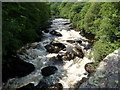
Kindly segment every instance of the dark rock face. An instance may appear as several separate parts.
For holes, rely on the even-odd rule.
[[[50,45],[46,45],[45,47],[49,53],[57,53],[61,50],[64,50],[66,48],[64,44],[60,43],[51,43]]]
[[[5,61],[3,58],[2,69],[2,81],[5,82],[10,78],[18,77],[22,77],[27,75],[31,73],[31,72],[35,70],[35,69],[34,65],[31,64],[23,61],[23,60],[18,59],[20,58],[8,57],[10,58],[5,58]]]
[[[93,63],[87,63],[85,66],[85,70],[90,74],[94,72],[95,71],[95,67],[94,67]]]
[[[54,66],[48,66],[46,67],[41,70],[41,74],[44,76],[49,76],[55,73],[58,69]]]
[[[56,36],[62,36],[62,34],[54,30],[53,30],[49,33]]]
[[[74,55],[79,57],[82,58],[84,57],[84,52],[83,54],[82,49],[78,48],[73,48],[73,51]]]

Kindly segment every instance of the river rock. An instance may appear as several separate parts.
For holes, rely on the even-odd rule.
[[[73,48],[73,51],[74,55],[79,57],[82,58],[84,57],[84,53],[83,53],[81,48],[75,48],[77,47]]]
[[[3,70],[2,74],[2,78],[3,82],[5,82],[10,78],[19,77],[17,78],[25,76],[29,74],[33,71],[35,70],[35,69],[34,65],[33,65],[29,63],[25,62],[17,57],[16,58],[14,57],[10,57],[3,59],[2,72]]]
[[[82,42],[82,40],[76,40],[77,43],[81,44]]]
[[[71,23],[69,21],[68,23],[64,23],[64,25],[67,25]]]
[[[49,87],[47,83],[42,81],[41,80],[37,86],[34,86],[34,84],[31,84],[31,83],[27,85],[17,89],[15,90],[38,90],[42,89],[47,90],[48,86]]]
[[[47,30],[44,30],[45,33],[49,33],[49,30],[45,29]]]
[[[65,40],[70,43],[75,43],[75,41],[73,40]]]
[[[49,32],[51,33],[50,34],[57,36],[62,36],[62,34],[54,30],[53,30]]]
[[[67,53],[58,54],[59,59],[61,60],[70,61],[72,59],[74,59],[74,54],[71,52],[65,52]]]
[[[66,48],[64,44],[60,43],[51,43],[50,45],[46,45],[45,47],[49,53],[57,53],[61,50],[64,50]]]
[[[44,76],[49,76],[55,73],[58,69],[54,66],[46,66],[48,67],[43,67],[45,68],[41,69],[41,74]]]
[[[57,90],[63,90],[63,85],[60,83],[55,83],[55,84],[49,87],[48,86],[48,90],[54,90],[52,89]]]
[[[95,70],[94,63],[87,63],[85,66],[85,70],[90,74],[94,72]]]

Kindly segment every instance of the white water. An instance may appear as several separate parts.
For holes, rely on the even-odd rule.
[[[76,57],[75,59],[68,61],[64,61],[63,64],[58,64],[54,62],[56,60],[51,60],[51,58],[53,58],[57,56],[59,54],[52,53],[48,53],[44,47],[45,46],[50,43],[50,42],[54,40],[58,41],[62,43],[67,47],[67,52],[70,52],[71,51],[73,47],[81,47],[84,53],[85,54],[91,50],[84,50],[84,47],[88,45],[87,39],[86,38],[81,36],[78,31],[72,30],[70,28],[70,24],[64,25],[66,23],[70,23],[70,20],[66,19],[59,18],[52,21],[53,24],[50,26],[52,27],[47,30],[56,30],[56,31],[61,33],[62,35],[62,37],[60,37],[54,36],[48,33],[44,33],[43,38],[41,42],[36,42],[31,44],[33,45],[28,49],[26,49],[26,53],[25,53],[21,55],[19,53],[19,57],[23,60],[29,63],[32,63],[35,67],[35,71],[34,71],[30,74],[24,77],[20,78],[14,78],[9,80],[7,85],[5,86],[8,87],[15,88],[19,88],[26,85],[30,83],[33,83],[35,87],[39,82],[41,80],[47,82],[48,85],[51,85],[58,82],[62,84],[64,88],[73,88],[77,82],[81,80],[83,77],[87,77],[88,76],[84,73],[87,73],[84,67],[86,63],[93,62],[86,57],[82,58]],[[57,67],[58,71],[56,73],[45,78],[41,75],[41,69],[49,65],[53,65]],[[77,43],[72,43],[72,44],[67,42],[66,40],[82,40],[82,44],[81,45]],[[35,45],[39,45],[34,49],[31,47]],[[62,53],[66,52],[66,51],[61,51]]]

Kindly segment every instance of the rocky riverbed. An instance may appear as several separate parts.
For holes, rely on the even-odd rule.
[[[88,77],[89,73],[90,73],[94,72],[94,68],[90,69],[91,67],[92,61],[93,63],[92,58],[89,57],[89,52],[90,54],[92,42],[79,34],[80,33],[71,28],[70,20],[68,19],[66,19],[58,18],[51,21],[52,22],[51,27],[46,30],[41,33],[43,33],[43,37],[41,41],[28,44],[24,46],[19,50],[17,51],[19,58],[23,60],[23,61],[31,64],[34,65],[34,70],[30,73],[29,74],[22,77],[17,77],[11,78],[5,83],[3,83],[3,89],[5,89],[9,90],[15,88],[15,89],[19,89],[31,87],[33,88],[32,90],[35,88],[46,88],[50,87],[51,88],[55,87],[64,88],[74,88],[78,82],[83,83]]]

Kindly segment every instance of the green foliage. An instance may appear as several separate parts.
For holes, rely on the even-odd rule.
[[[93,2],[89,8],[86,14],[85,13],[84,22],[84,30],[88,33],[95,33],[95,31],[97,28],[96,29],[97,26],[95,22],[94,24],[95,19],[96,21],[99,16],[100,18],[99,14],[98,14],[101,7],[100,5],[102,4],[98,2]]]
[[[93,47],[93,55],[95,60],[99,60],[100,62],[104,57],[105,59],[105,56],[112,52],[112,48],[113,48],[110,44],[110,42],[104,42],[100,40],[96,42]]]
[[[29,42],[32,42],[40,36],[35,32],[39,32],[37,31],[46,27],[47,21],[49,19],[50,15],[50,8],[48,3],[30,3],[21,2],[23,3],[17,2],[13,2],[15,3],[3,3],[2,6],[2,13],[3,17],[2,21],[3,25],[2,27],[3,27],[2,37],[3,37],[3,55],[8,55],[15,53],[17,49],[18,49],[23,45]]]
[[[56,2],[52,2],[50,6],[51,8],[51,15],[58,16],[60,14],[59,11],[59,5],[62,3]]]
[[[120,20],[120,2],[85,2],[87,3],[79,2],[72,2],[74,3],[69,2],[67,3],[63,2],[63,4],[62,2],[58,8],[60,15],[58,16],[62,17],[69,18],[71,21],[74,28],[79,31],[82,30],[86,33],[95,34],[96,36],[96,41],[93,46],[92,51],[93,49],[93,56],[95,60],[101,60],[107,55],[120,47],[120,29],[119,31],[120,25],[119,26]]]

